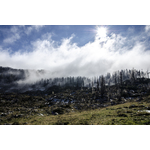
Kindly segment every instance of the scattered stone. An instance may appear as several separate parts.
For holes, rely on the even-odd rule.
[[[36,109],[34,109],[34,112],[38,112],[38,110]]]
[[[138,112],[145,112],[150,113],[150,110],[138,110]]]
[[[55,111],[55,115],[58,115],[57,111],[56,113]]]
[[[54,115],[58,115],[58,113],[53,111],[52,114]]]
[[[41,112],[39,115],[40,116],[44,116]]]
[[[146,107],[147,110],[150,110],[150,107]]]
[[[12,114],[12,111],[8,111],[8,114]]]
[[[7,116],[7,113],[1,113],[1,116]]]

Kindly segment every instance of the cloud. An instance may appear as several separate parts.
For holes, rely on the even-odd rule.
[[[150,31],[150,25],[146,25],[148,26],[145,26],[145,30],[146,32]]]
[[[128,33],[131,34],[135,33],[134,32],[134,28],[133,27],[129,27],[128,29]]]
[[[3,42],[9,44],[7,43],[11,44],[18,40],[19,39],[20,39],[19,33],[18,35],[17,33],[13,35],[12,36],[5,39],[4,40]]]
[[[20,40],[20,35],[19,30],[17,26],[12,26],[14,27],[11,27],[9,34],[9,36],[2,41],[7,44],[11,44],[18,40],[19,38]]]
[[[148,26],[145,26],[145,31],[150,37],[150,25],[146,25]]]
[[[26,52],[18,51],[11,55],[9,54],[8,50],[0,50],[0,64],[3,66],[7,66],[15,68],[28,69],[43,69],[47,70],[47,71],[43,78],[53,77],[72,76],[88,76],[86,77],[97,76],[108,72],[112,72],[123,69],[130,69],[134,68],[139,70],[143,69],[145,70],[150,69],[150,64],[149,60],[150,56],[150,51],[146,49],[145,42],[141,42],[139,36],[129,40],[128,37],[119,34],[111,33],[108,37],[108,34],[105,38],[105,40],[101,40],[101,38],[95,38],[94,42],[90,42],[80,47],[75,43],[71,42],[75,35],[72,36],[62,40],[60,46],[56,41],[52,40],[52,33],[47,33],[43,35],[42,34],[41,38],[31,42],[32,51]],[[35,79],[35,75],[33,75]]]
[[[7,34],[7,37],[2,41],[6,44],[12,44],[18,40],[21,39],[21,38],[24,34],[29,35],[35,30],[35,31],[39,32],[42,27],[45,27],[42,25],[34,25],[32,26],[13,26],[4,34]]]
[[[45,26],[43,25],[33,25],[33,29],[34,28],[38,31],[43,27]]]
[[[24,32],[28,35],[30,35],[33,30],[36,30],[37,32],[43,27],[45,26],[43,25],[35,25],[31,26],[24,28]]]

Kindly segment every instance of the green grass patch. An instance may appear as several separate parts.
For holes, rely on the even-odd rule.
[[[130,102],[122,104],[111,106],[104,108],[95,109],[78,111],[79,110],[72,111],[72,106],[66,105],[66,106],[62,108],[56,107],[53,108],[53,111],[55,111],[59,113],[58,115],[52,115],[51,110],[51,108],[43,107],[42,109],[40,108],[36,108],[36,112],[35,110],[29,110],[27,113],[23,108],[15,107],[12,109],[16,111],[14,111],[13,114],[5,115],[1,115],[0,120],[0,124],[27,125],[25,124],[32,125],[149,125],[150,123],[150,113],[143,111],[150,108],[150,102],[144,100],[141,102]],[[24,114],[20,116],[19,115],[20,113]]]

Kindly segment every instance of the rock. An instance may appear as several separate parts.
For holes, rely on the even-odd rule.
[[[54,115],[59,115],[57,114],[59,113],[55,112],[52,111],[53,116]]]
[[[45,116],[41,113],[38,115],[43,116]]]
[[[150,110],[144,110],[148,113],[150,113]]]
[[[16,118],[20,118],[24,115],[20,114],[19,115],[15,115],[12,117]]]
[[[38,110],[36,109],[34,109],[34,112],[38,112]]]
[[[146,107],[147,110],[150,110],[150,107]]]
[[[12,114],[12,112],[10,111],[8,111],[8,114]]]
[[[7,113],[1,113],[1,116],[7,116]]]

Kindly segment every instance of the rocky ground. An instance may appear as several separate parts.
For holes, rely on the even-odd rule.
[[[27,124],[37,124],[36,121],[32,120],[33,118],[42,117],[42,118],[46,117],[50,117],[52,118],[56,116],[61,116],[70,114],[75,113],[81,113],[87,111],[87,112],[96,110],[100,110],[105,108],[109,108],[115,106],[133,102],[139,103],[145,100],[144,93],[142,97],[136,96],[126,97],[122,97],[120,101],[116,98],[108,100],[108,97],[105,97],[101,98],[100,93],[93,93],[88,89],[81,90],[77,90],[73,91],[73,90],[68,89],[66,90],[61,92],[49,94],[45,94],[40,96],[38,95],[26,93],[22,94],[12,93],[0,93],[0,124],[2,125],[13,124],[13,125],[20,124],[26,125]],[[117,108],[117,115],[121,117],[127,117],[127,116],[123,108],[119,113],[119,108]],[[139,105],[142,109],[142,106],[145,110],[149,110],[148,100],[146,106]],[[129,113],[131,112],[130,108],[135,108],[134,103],[133,106],[131,105],[126,112]],[[143,113],[148,114],[148,112],[140,112],[138,113]],[[39,122],[39,124],[46,124],[43,122]],[[48,122],[45,123],[49,124]],[[75,121],[74,124],[76,124]]]

